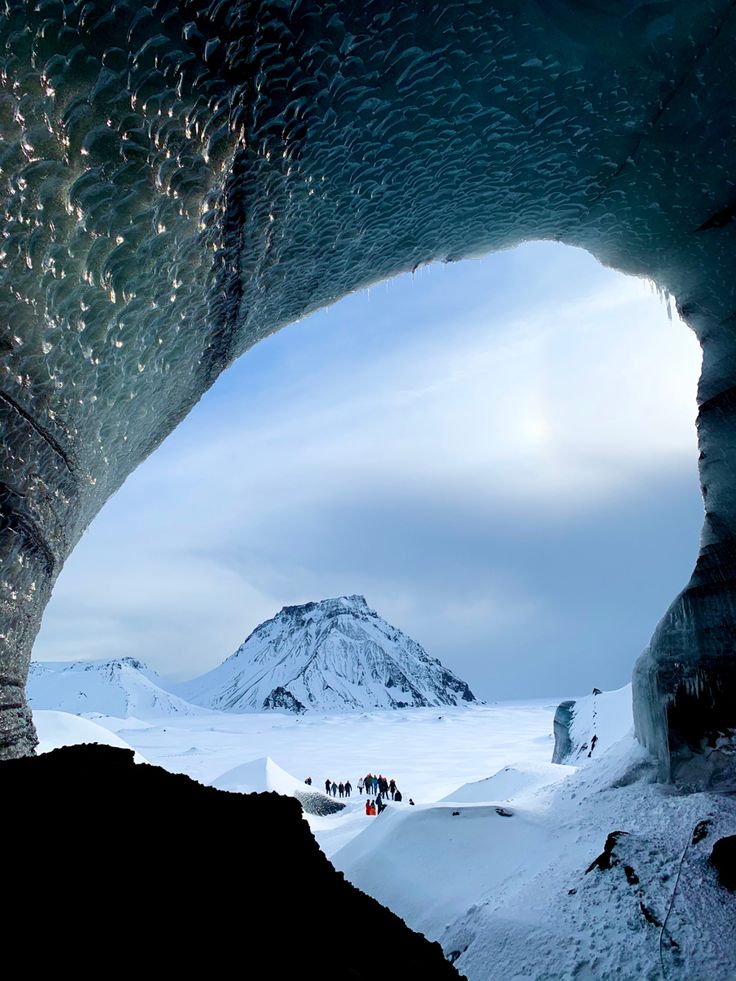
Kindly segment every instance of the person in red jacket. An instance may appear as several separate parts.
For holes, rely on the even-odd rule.
[[[365,812],[367,816],[370,816],[371,812],[371,801],[368,799],[366,799],[365,806]]]

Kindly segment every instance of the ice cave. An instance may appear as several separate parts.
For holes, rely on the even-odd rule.
[[[734,272],[736,128],[733,115],[735,9],[732,2],[523,0],[453,0],[430,2],[261,0],[112,0],[5,0],[1,22],[0,122],[3,226],[0,256],[0,413],[3,419],[1,501],[0,757],[32,755],[36,738],[24,694],[31,648],[56,577],[85,527],[131,471],[165,438],[227,365],[263,337],[358,288],[434,260],[449,262],[541,238],[583,247],[608,266],[652,280],[675,304],[704,347],[698,425],[705,526],[692,580],[665,614],[634,672],[637,737],[660,759],[662,775],[686,787],[736,787],[736,580],[736,491],[736,276]]]

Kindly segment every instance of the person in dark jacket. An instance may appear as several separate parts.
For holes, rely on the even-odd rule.
[[[399,789],[396,787],[394,791],[394,794],[393,799],[397,802],[401,802],[403,798],[401,793]]]
[[[330,796],[331,790],[331,782],[329,778],[325,780],[325,793]]]
[[[338,785],[333,781],[331,788],[332,796],[334,797],[337,795]]]
[[[348,780],[345,784],[344,786],[345,796],[349,798],[351,796],[352,786]]]
[[[415,806],[415,802],[410,798],[408,802],[410,806]]]
[[[307,777],[305,780],[305,784],[309,786],[313,785],[312,784],[312,779],[311,777]]]
[[[389,782],[389,791],[391,795],[392,799],[395,799],[396,785],[395,780],[393,777]]]
[[[338,786],[339,797],[342,798],[344,797],[344,785],[341,781]]]

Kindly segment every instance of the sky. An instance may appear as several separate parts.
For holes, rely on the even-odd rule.
[[[437,656],[485,700],[572,695],[622,686],[670,601],[688,580],[697,551],[703,511],[696,472],[695,397],[701,352],[695,338],[648,282],[612,272],[582,250],[539,241],[480,259],[429,266],[355,294],[263,340],[230,368],[161,447],[138,468],[92,523],[57,582],[33,653],[41,661],[137,656],[171,681],[208,671],[232,653],[257,624],[287,605],[354,593]]]

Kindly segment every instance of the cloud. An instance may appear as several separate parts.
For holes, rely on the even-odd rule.
[[[573,553],[583,514],[603,530],[600,549],[617,550],[612,514],[656,482],[672,480],[695,524],[695,389],[701,356],[693,335],[667,312],[645,283],[604,270],[587,253],[538,243],[478,262],[431,269],[414,281],[408,276],[349,299],[264,341],[232,368],[164,445],[136,472],[101,514],[62,573],[35,651],[38,657],[86,657],[135,652],[164,673],[195,674],[227,657],[253,627],[282,605],[344,592],[366,592],[368,600],[427,645],[471,669],[492,642],[539,644],[543,624],[568,623],[553,644],[569,648],[575,597],[550,597],[548,583],[514,561],[526,529],[561,529],[554,556]],[[546,558],[546,576],[561,575]]]
[[[310,385],[302,381],[298,394],[273,390],[256,402],[217,419],[216,436],[192,442],[149,474],[149,487],[178,474],[184,484],[201,470],[217,475],[221,491],[259,500],[258,507],[289,507],[296,498],[306,502],[372,482],[417,486],[462,484],[507,506],[558,508],[597,502],[665,466],[692,460],[695,454],[695,390],[699,368],[699,350],[693,334],[680,322],[670,322],[663,307],[649,294],[645,283],[610,273],[605,286],[554,307],[547,303],[512,320],[496,323],[491,305],[475,311],[471,323],[455,312],[455,322],[410,333],[408,342],[384,340],[384,350],[363,352],[358,337],[351,358],[310,366]]]

